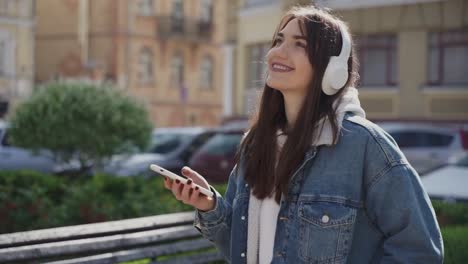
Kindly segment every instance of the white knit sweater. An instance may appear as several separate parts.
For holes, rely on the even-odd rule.
[[[247,252],[247,264],[268,263],[272,262],[277,220],[280,207],[278,203],[274,200],[274,194],[270,197],[266,199],[260,200],[255,197],[251,191],[250,196],[248,214],[248,229]],[[338,107],[335,102],[334,106],[337,110],[337,125],[341,129],[343,119],[346,112],[352,112],[359,116],[365,117],[365,111],[361,108],[357,89],[349,87],[345,93]],[[320,121],[319,126],[322,132],[311,141],[313,146],[326,145],[332,145],[333,141],[333,131],[329,120],[325,119]],[[278,136],[278,151],[281,149],[286,139],[286,136]]]

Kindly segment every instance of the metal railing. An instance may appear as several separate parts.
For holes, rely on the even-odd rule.
[[[211,39],[214,27],[212,21],[205,21],[201,19],[182,17],[181,18],[172,16],[158,16],[156,21],[158,34],[161,38],[172,38],[176,37],[181,38],[188,40],[195,41],[207,41]]]

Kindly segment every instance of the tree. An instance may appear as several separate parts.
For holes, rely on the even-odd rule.
[[[150,141],[152,127],[146,109],[135,100],[108,86],[97,86],[92,84],[56,82],[41,87],[27,100],[18,105],[13,114],[11,121],[11,140],[15,145],[37,151],[41,149],[47,149],[51,151],[58,162],[69,162],[75,159],[79,160],[81,172],[90,164],[99,165],[104,160],[115,154],[128,152],[131,146],[144,150]]]

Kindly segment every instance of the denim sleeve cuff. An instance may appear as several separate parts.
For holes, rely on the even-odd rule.
[[[223,197],[211,186],[210,185],[210,189],[214,194],[213,198],[215,199],[215,206],[212,210],[206,211],[201,211],[197,209],[196,208],[195,213],[194,226],[200,228],[203,226],[207,227],[211,226],[216,225],[223,221],[224,216],[223,218],[225,212],[223,204]]]

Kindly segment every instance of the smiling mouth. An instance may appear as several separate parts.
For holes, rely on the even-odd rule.
[[[272,70],[270,71],[277,72],[289,72],[294,70],[295,69],[288,66],[281,64],[277,63],[273,63],[270,68]]]

